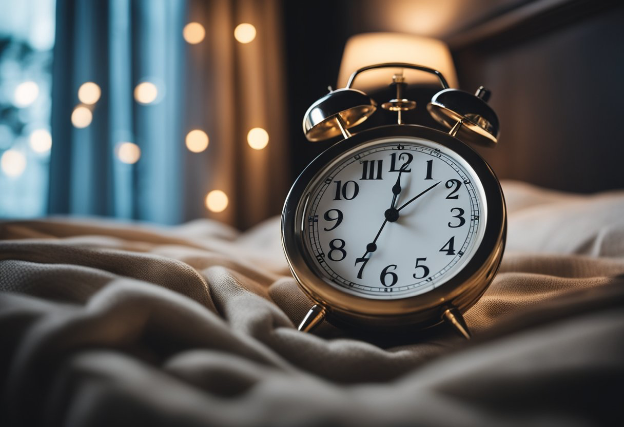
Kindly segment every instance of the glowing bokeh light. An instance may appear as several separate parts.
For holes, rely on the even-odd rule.
[[[256,30],[254,26],[248,23],[242,23],[235,28],[234,35],[237,41],[241,43],[245,44],[249,43],[255,39],[256,35]]]
[[[154,83],[146,81],[139,84],[135,87],[134,94],[136,101],[142,104],[149,104],[153,102],[157,99],[158,95],[158,88]]]
[[[16,106],[21,107],[25,107],[33,103],[37,98],[39,94],[39,86],[35,82],[31,81],[27,81],[18,85],[15,90],[14,95],[14,102]]]
[[[101,95],[101,90],[99,86],[95,83],[91,82],[86,82],[79,87],[78,93],[78,97],[81,102],[85,104],[90,104],[88,105],[94,104],[98,101]]]
[[[48,130],[44,129],[38,129],[33,131],[30,135],[29,142],[31,147],[35,152],[40,153],[45,153],[51,150],[52,142],[52,138]]]
[[[72,124],[77,128],[84,128],[90,125],[92,121],[93,116],[91,110],[83,105],[78,105],[73,111],[71,117]]]
[[[141,156],[141,152],[140,148],[136,144],[129,142],[124,142],[117,145],[117,156],[121,162],[128,164],[134,164],[139,160]]]
[[[201,130],[196,129],[189,132],[186,137],[186,145],[188,149],[192,152],[197,153],[203,152],[208,147],[209,143],[209,138],[207,134]]]
[[[260,150],[266,147],[269,141],[269,136],[266,130],[262,128],[253,128],[248,132],[247,139],[249,146],[254,149]]]
[[[205,37],[205,31],[204,27],[200,24],[196,22],[191,22],[184,27],[183,32],[183,36],[186,41],[190,44],[197,44],[201,42]]]
[[[213,190],[208,193],[205,200],[205,204],[207,208],[211,211],[216,213],[224,211],[227,207],[229,201],[227,195],[223,191],[219,190]]]
[[[21,175],[24,171],[26,167],[26,157],[21,153],[12,149],[5,151],[5,152],[0,159],[0,167],[5,174],[11,177],[17,177]]]

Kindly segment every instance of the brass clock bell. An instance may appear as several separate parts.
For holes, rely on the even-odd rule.
[[[308,140],[314,142],[329,139],[341,134],[346,138],[352,135],[349,129],[360,124],[376,111],[376,102],[361,91],[351,87],[358,75],[371,69],[392,68],[412,69],[434,74],[438,79],[443,89],[435,95],[427,106],[427,110],[436,121],[450,129],[450,134],[465,142],[483,145],[496,145],[499,134],[499,122],[495,113],[487,103],[491,93],[481,85],[475,95],[456,89],[449,88],[447,81],[439,71],[423,66],[405,63],[382,63],[361,68],[352,74],[345,88],[333,91],[317,101],[308,109],[304,116],[303,125],[304,134]],[[398,112],[398,124],[402,124],[401,112],[413,109],[417,106],[414,101],[403,98],[403,94],[407,85],[402,75],[394,75],[392,85],[396,86],[396,98],[382,104],[383,109]]]
[[[450,87],[441,72],[424,66],[405,63],[382,63],[361,68],[352,74],[345,88],[331,91],[308,108],[303,121],[303,131],[308,141],[321,141],[341,135],[344,139],[326,150],[310,163],[297,179],[287,197],[282,214],[282,244],[291,270],[301,288],[315,302],[297,329],[308,332],[325,319],[340,327],[375,332],[424,329],[444,322],[454,327],[463,337],[470,338],[470,332],[462,316],[483,294],[496,274],[504,251],[507,223],[505,202],[499,182],[489,165],[465,143],[495,146],[498,140],[499,124],[496,115],[487,103],[489,92],[481,86],[474,95]],[[394,98],[381,104],[381,108],[397,113],[397,123],[375,127],[353,134],[352,128],[362,123],[376,111],[377,103],[365,93],[352,87],[357,75],[378,68],[411,69],[436,75],[442,88],[427,105],[428,112],[439,123],[449,129],[448,133],[403,121],[402,113],[416,108],[416,103],[405,96],[406,81],[402,74],[396,74],[390,84],[395,90]]]

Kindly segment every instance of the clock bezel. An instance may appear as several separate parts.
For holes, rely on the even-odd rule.
[[[282,213],[282,242],[289,266],[299,285],[310,298],[328,309],[328,321],[337,320],[341,323],[385,325],[420,323],[424,326],[438,323],[440,310],[452,306],[464,312],[476,302],[491,282],[498,268],[503,253],[506,233],[506,211],[503,194],[499,182],[491,168],[480,156],[464,143],[444,132],[417,125],[388,125],[367,130],[334,144],[318,156],[307,166],[294,183],[287,197]],[[315,261],[308,256],[303,239],[306,225],[305,210],[312,191],[311,187],[319,174],[324,174],[331,163],[345,152],[375,140],[385,143],[383,139],[396,137],[421,138],[440,144],[455,153],[470,165],[479,179],[485,195],[485,206],[487,210],[485,230],[481,243],[472,257],[454,277],[430,291],[422,294],[395,299],[371,299],[345,292],[331,285],[316,273]]]

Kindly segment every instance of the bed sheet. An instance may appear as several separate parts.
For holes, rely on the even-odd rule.
[[[396,342],[370,342],[349,336],[326,323],[313,334],[299,333],[294,326],[312,305],[291,277],[280,245],[279,218],[273,218],[244,233],[214,221],[200,220],[170,228],[97,219],[54,218],[0,223],[0,426],[101,426],[147,425],[156,426],[382,426],[547,426],[622,425],[624,413],[624,190],[590,195],[564,194],[509,181],[502,183],[509,210],[508,243],[499,274],[481,300],[465,316],[475,338],[468,343],[444,326]]]

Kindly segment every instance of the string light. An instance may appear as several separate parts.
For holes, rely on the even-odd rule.
[[[11,177],[17,177],[21,175],[24,171],[26,167],[26,157],[21,153],[12,149],[5,151],[5,152],[0,159],[0,167],[5,174]]]
[[[141,156],[141,152],[140,148],[136,144],[129,142],[124,142],[117,145],[117,156],[121,162],[128,164],[134,164],[139,160]]]
[[[158,95],[158,89],[156,85],[151,82],[147,81],[139,84],[135,87],[134,94],[136,101],[142,104],[149,104],[153,102],[157,99]]]
[[[207,208],[211,211],[216,213],[224,211],[227,207],[229,202],[227,195],[223,191],[219,190],[213,190],[208,193],[205,200],[205,204]]]
[[[90,109],[82,105],[79,105],[73,110],[71,118],[72,124],[77,128],[84,128],[90,125],[93,117]]]
[[[203,152],[208,147],[209,143],[209,139],[206,133],[201,130],[197,129],[189,132],[186,137],[186,145],[188,149],[192,152],[197,153]]]
[[[18,85],[15,90],[14,95],[14,102],[17,107],[24,107],[28,106],[34,102],[37,98],[39,94],[39,86],[35,82],[31,81],[27,81]]]
[[[52,138],[50,134],[47,130],[43,129],[39,129],[32,132],[29,139],[30,145],[33,150],[38,153],[43,153],[47,152],[51,149],[52,143]]]
[[[241,43],[245,44],[249,43],[255,39],[256,34],[256,30],[254,26],[248,23],[242,23],[235,28],[234,35],[237,41]]]
[[[91,82],[86,82],[81,85],[78,91],[78,98],[82,103],[91,105],[96,103],[99,99],[101,95],[101,90],[99,86],[95,83]]]
[[[248,143],[250,147],[256,150],[260,150],[266,147],[269,141],[269,136],[266,130],[262,128],[253,128],[248,132],[247,139]]]
[[[183,32],[183,36],[186,41],[190,44],[197,44],[201,42],[205,37],[205,31],[204,27],[200,24],[196,22],[191,22],[184,27]]]

